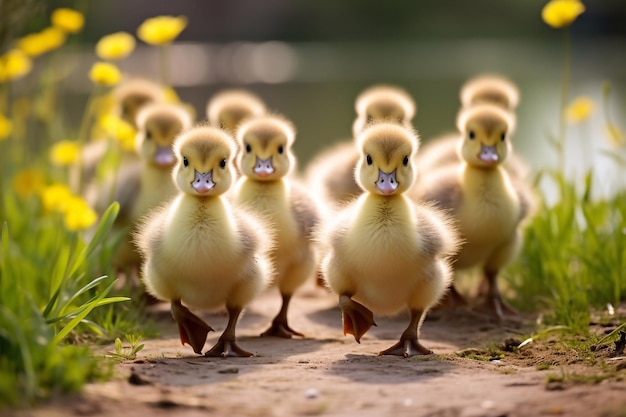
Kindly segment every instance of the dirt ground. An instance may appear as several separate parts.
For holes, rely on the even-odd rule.
[[[358,345],[352,337],[342,335],[340,313],[334,296],[312,285],[294,296],[290,318],[292,327],[306,334],[306,339],[258,338],[280,306],[277,292],[268,292],[251,306],[237,327],[241,347],[256,353],[252,358],[207,358],[195,355],[189,346],[181,346],[174,322],[164,304],[152,311],[161,327],[161,338],[145,341],[145,347],[134,361],[123,361],[117,367],[118,377],[107,383],[89,385],[81,396],[61,399],[17,415],[50,416],[117,416],[121,415],[240,416],[395,416],[467,417],[472,416],[537,416],[548,415],[626,417],[626,369],[626,359],[606,360],[606,365],[592,365],[556,339],[530,343],[515,353],[493,354],[486,347],[501,347],[506,339],[524,340],[532,329],[518,321],[501,324],[472,312],[430,314],[422,328],[422,342],[435,351],[434,355],[409,358],[377,356],[378,352],[395,343],[408,322],[408,314],[392,318],[376,317],[378,326],[371,329]],[[226,325],[225,313],[201,315],[217,331],[210,334],[205,349],[210,348]],[[595,384],[581,376],[598,374],[613,375]],[[103,352],[112,350],[113,346],[105,346]]]

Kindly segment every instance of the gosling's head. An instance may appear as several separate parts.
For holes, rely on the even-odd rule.
[[[169,169],[175,164],[176,160],[172,146],[175,138],[182,132],[190,128],[192,124],[192,120],[191,116],[185,108],[179,105],[162,103],[153,103],[145,106],[140,110],[137,116],[137,126],[138,130],[136,138],[136,145],[137,151],[144,161],[152,165],[165,169]]]
[[[161,102],[165,101],[164,91],[159,85],[151,81],[144,79],[131,79],[118,86],[113,93],[117,107],[116,111],[119,117],[137,128],[136,117],[140,109],[147,104],[155,102]]]
[[[511,147],[510,139],[515,127],[515,115],[493,104],[482,104],[461,110],[457,118],[457,126],[462,135],[459,150],[460,156],[470,165],[488,168],[494,167],[502,163],[507,157]]]
[[[267,115],[249,118],[241,124],[237,131],[237,140],[240,150],[238,158],[238,166],[243,175],[258,181],[270,181],[279,179],[287,175],[295,165],[295,158],[292,152],[292,146],[295,140],[295,129],[291,122],[281,116],[275,115]]]
[[[173,171],[173,178],[178,188],[185,193],[200,197],[208,197],[220,195],[226,192],[231,186],[233,177],[232,166],[235,149],[234,140],[224,131],[218,128],[204,126],[194,127],[179,135],[174,144],[174,151],[177,158],[177,163]]]
[[[353,134],[355,138],[361,133],[369,123],[380,121],[387,121],[410,126],[412,118],[415,116],[416,106],[414,101],[410,95],[405,91],[397,87],[384,85],[378,85],[369,88],[362,92],[357,98],[355,102],[355,108],[357,116],[353,124]]]
[[[215,95],[207,104],[207,115],[210,125],[224,129],[234,135],[239,124],[247,117],[264,115],[267,111],[264,103],[259,97],[248,91],[244,90],[225,90]]]
[[[403,193],[413,184],[416,174],[414,163],[414,157],[419,146],[419,138],[415,131],[393,123],[385,122],[380,122],[365,129],[357,138],[357,145],[360,155],[355,171],[355,178],[360,187],[369,192],[381,195],[390,195]]]
[[[514,83],[506,78],[495,75],[483,75],[471,79],[464,84],[460,92],[460,98],[462,107],[466,108],[478,104],[494,104],[511,111],[515,110],[519,102],[519,92]]]

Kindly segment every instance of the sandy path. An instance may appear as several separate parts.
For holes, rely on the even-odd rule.
[[[520,325],[500,326],[473,314],[431,316],[422,327],[423,343],[435,351],[435,355],[406,359],[398,357],[378,357],[377,352],[394,344],[406,325],[408,317],[376,318],[378,324],[357,344],[352,337],[343,337],[340,325],[340,313],[335,303],[335,297],[315,288],[307,288],[294,298],[290,324],[307,335],[307,339],[289,340],[256,337],[268,326],[271,317],[278,309],[278,294],[271,292],[255,302],[240,322],[238,331],[240,346],[257,354],[251,358],[206,358],[195,355],[189,346],[180,346],[176,328],[165,306],[156,313],[163,328],[160,340],[145,340],[146,346],[135,361],[126,361],[118,366],[121,377],[105,384],[91,384],[79,400],[58,402],[33,411],[32,415],[177,415],[192,416],[199,415],[286,416],[304,415],[413,416],[533,416],[538,415],[597,416],[624,416],[626,412],[626,382],[607,381],[594,385],[546,385],[547,372],[559,373],[559,367],[546,371],[538,371],[531,361],[510,360],[508,356],[499,361],[486,362],[457,357],[454,352],[467,348],[484,346],[487,341],[500,342],[511,336],[520,338],[524,332]],[[205,351],[214,343],[226,324],[226,315],[212,314],[203,316],[216,331],[210,334]],[[132,373],[134,384],[127,382]]]

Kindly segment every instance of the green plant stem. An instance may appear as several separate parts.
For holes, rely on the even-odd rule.
[[[90,127],[93,114],[95,98],[99,95],[99,87],[96,85],[91,91],[87,101],[81,122],[80,129],[79,127],[78,141],[81,151],[87,140],[87,135]],[[83,164],[82,157],[79,157],[76,165],[75,166],[75,184],[71,184],[74,186],[76,192],[82,191],[82,176]]]
[[[169,86],[169,58],[168,60],[169,52],[168,53],[169,44],[159,45],[159,61],[160,75],[161,81],[163,86]]]
[[[562,77],[560,111],[558,140],[560,153],[559,158],[559,168],[561,173],[565,176],[565,156],[566,126],[566,121],[565,112],[568,104],[569,98],[570,69],[571,59],[571,42],[569,30],[570,29],[566,28],[563,30],[564,36],[564,57]]]

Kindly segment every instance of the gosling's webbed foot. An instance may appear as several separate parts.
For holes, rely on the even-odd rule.
[[[202,349],[204,346],[207,336],[210,331],[214,331],[211,327],[179,302],[172,302],[171,309],[172,314],[178,325],[181,344],[189,344],[197,354],[202,354]]]
[[[343,326],[344,335],[352,334],[357,342],[359,344],[361,338],[372,326],[376,326],[373,317],[373,313],[363,305],[353,300],[347,296],[340,296],[340,306],[342,310]]]
[[[204,356],[209,357],[249,357],[253,356],[253,353],[244,350],[237,345],[236,341],[219,340],[216,345],[204,354]]]
[[[294,330],[289,326],[287,322],[275,319],[269,329],[268,329],[260,335],[263,337],[269,336],[285,338],[291,338],[295,336],[300,337],[304,337],[304,334]]]
[[[416,339],[402,339],[402,337],[400,341],[389,348],[380,352],[378,356],[387,355],[394,355],[398,356],[409,357],[419,355],[426,355],[431,354],[434,352],[424,346]]]

